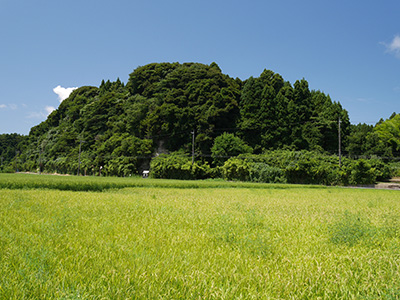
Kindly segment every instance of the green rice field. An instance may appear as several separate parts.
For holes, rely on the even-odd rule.
[[[175,181],[134,178],[107,178],[13,174],[0,174],[0,299],[400,299],[400,191],[315,186],[252,184],[218,181]]]

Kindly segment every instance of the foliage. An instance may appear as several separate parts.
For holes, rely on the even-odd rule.
[[[117,133],[112,136],[100,144],[96,152],[95,166],[103,165],[105,174],[113,176],[126,176],[140,173],[141,169],[141,165],[143,162],[144,158],[150,156],[152,152],[152,140],[142,140],[126,133],[122,134]]]
[[[225,161],[229,158],[233,156],[237,156],[240,154],[248,153],[252,153],[252,148],[245,143],[241,138],[237,137],[233,134],[228,133],[224,133],[216,138],[215,138],[213,146],[211,149],[212,156],[215,164],[220,166],[224,164]]]
[[[256,165],[257,163],[266,165],[281,170],[283,177],[279,174],[279,180],[286,181],[290,183],[320,184],[333,185],[342,183],[340,176],[340,170],[338,164],[338,158],[335,156],[325,155],[318,152],[306,151],[274,150],[272,151],[267,151],[263,154],[248,157],[243,158]]]
[[[201,153],[209,153],[213,139],[211,135],[215,128],[227,128],[234,127],[238,115],[239,87],[236,81],[223,74],[215,63],[209,66],[196,63],[175,64],[151,64],[137,69],[131,74],[127,86],[132,95],[137,95],[149,99],[155,99],[154,105],[150,107],[140,124],[144,131],[140,134],[150,134],[155,141],[162,140],[169,150],[174,151],[187,147],[191,140],[189,133],[194,130],[197,134],[196,143]],[[170,137],[165,140],[165,136]]]
[[[149,168],[151,160],[159,154],[179,151],[186,155],[191,154],[193,133],[195,153],[198,160],[192,167],[190,162],[179,163],[179,178],[223,177],[238,180],[275,181],[274,177],[293,183],[342,184],[371,181],[374,176],[379,180],[386,180],[398,171],[391,162],[400,154],[400,116],[395,113],[387,120],[382,120],[374,126],[364,124],[350,125],[348,113],[341,105],[319,90],[310,90],[308,82],[304,79],[295,81],[293,85],[280,75],[270,70],[264,70],[259,77],[251,77],[245,81],[223,74],[216,62],[209,65],[197,63],[154,63],[136,68],[130,75],[126,86],[119,78],[114,82],[103,80],[99,87],[84,86],[73,91],[45,121],[32,128],[27,137],[15,135],[0,135],[0,154],[3,159],[2,171],[18,170],[49,173],[84,174],[107,176],[131,176]],[[339,121],[342,135],[342,149],[351,159],[368,158],[374,175],[364,180],[352,169],[362,167],[343,158],[343,168],[337,166],[338,158],[327,153],[337,153],[339,144]],[[246,167],[232,161],[223,167],[229,157],[251,153],[262,155],[256,159],[250,159]],[[210,170],[209,163],[217,167]],[[251,165],[258,162],[266,165]]]
[[[350,133],[348,137],[347,138],[347,147],[346,149],[351,157],[357,158],[357,157],[365,154],[368,150],[368,146],[367,142],[368,136],[373,130],[373,126],[371,125],[363,124],[359,124],[350,126]]]
[[[371,157],[371,158],[367,160],[370,165],[375,171],[376,181],[387,181],[391,179],[391,178],[395,176],[395,174],[390,165],[386,163],[381,159],[376,157]]]
[[[240,109],[241,118],[239,122],[241,136],[259,153],[263,149],[276,149],[284,146],[298,150],[304,149],[322,151],[330,151],[337,149],[338,139],[338,122],[340,117],[342,124],[342,134],[347,134],[350,123],[347,112],[341,108],[340,103],[332,102],[330,97],[319,91],[310,91],[306,80],[296,81],[293,87],[278,74],[265,69],[259,78],[250,77],[246,82],[242,90]]]
[[[400,152],[400,114],[394,114],[388,119],[382,122],[377,124],[369,134],[367,140],[367,144],[369,149],[368,154],[376,154],[385,157],[392,157],[399,156]]]
[[[179,152],[168,155],[163,154],[153,159],[151,163],[151,175],[153,178],[176,179],[203,179],[209,177],[210,167],[206,164],[200,164],[196,162],[192,164],[190,158],[183,154]]]
[[[255,163],[250,164],[250,181],[256,182],[275,183],[285,183],[286,181],[285,174],[283,170],[279,168],[269,166],[268,164],[255,162]]]
[[[250,167],[249,163],[245,160],[236,158],[231,158],[226,161],[222,167],[222,170],[224,178],[228,180],[238,180],[245,181],[249,180],[250,176]]]
[[[322,184],[326,185],[371,184],[375,183],[377,178],[384,179],[390,178],[392,173],[389,167],[377,159],[355,161],[347,159],[342,160],[343,165],[339,169],[338,157],[319,153],[320,152],[305,151],[275,150],[273,151],[267,151],[263,154],[250,156],[246,155],[240,155],[236,158],[226,161],[230,163],[223,166],[226,178],[230,180],[249,180],[263,182],[284,182],[300,184]]]
[[[371,184],[375,183],[376,179],[376,175],[375,171],[377,171],[373,168],[371,168],[371,166],[368,162],[363,159],[361,159],[353,163],[351,170],[350,179],[350,184]]]
[[[21,153],[26,147],[27,137],[25,136],[14,133],[15,134],[0,134],[0,172],[9,172],[13,170],[15,171],[15,164],[19,157]]]
[[[375,126],[363,124],[352,125],[350,129],[350,134],[347,138],[347,150],[352,157],[356,158],[370,156],[377,156],[382,157],[386,162],[399,156],[400,152],[400,115],[393,113],[388,120],[381,119]]]

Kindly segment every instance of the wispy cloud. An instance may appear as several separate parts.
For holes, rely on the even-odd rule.
[[[58,95],[60,103],[64,100],[69,97],[69,95],[78,87],[74,87],[64,88],[59,85],[53,89],[54,93],[56,93]]]
[[[47,112],[47,116],[56,109],[54,108],[56,107],[50,106],[45,106],[45,111]]]
[[[38,112],[39,111],[33,111],[29,112],[26,116],[26,118],[31,119],[46,119],[53,110],[54,112],[55,108],[52,106],[45,106],[43,110]]]
[[[18,109],[18,105],[14,104],[0,104],[0,109],[7,109],[5,108],[9,109],[14,110]]]
[[[26,117],[26,118],[31,119],[42,119],[46,117],[46,114],[43,112],[29,112]]]
[[[390,53],[394,55],[398,58],[400,59],[400,35],[395,35],[393,39],[389,44],[385,43],[381,43],[386,47],[386,52]]]

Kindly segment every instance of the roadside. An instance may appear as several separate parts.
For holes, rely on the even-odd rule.
[[[396,178],[392,178],[389,182],[380,182],[376,184],[375,184],[374,188],[381,189],[393,189],[400,190],[400,177],[394,177]]]

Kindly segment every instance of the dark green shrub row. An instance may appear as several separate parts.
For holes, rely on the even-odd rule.
[[[191,158],[184,154],[176,152],[169,155],[161,155],[151,161],[151,173],[153,178],[182,179],[200,179],[221,177],[227,180],[236,181],[245,181],[269,183],[287,183],[335,185],[366,185],[375,183],[378,180],[386,180],[390,178],[393,173],[389,166],[385,164],[379,159],[366,159],[352,160],[343,157],[341,167],[339,167],[339,160],[337,156],[325,155],[317,152],[303,151],[275,150],[259,155],[252,155],[246,154],[228,159],[223,165],[212,168],[207,164],[196,162],[192,165]]]
[[[337,157],[308,151],[270,151],[262,155],[248,156],[241,155],[237,157],[228,159],[222,167],[222,173],[224,178],[228,180],[235,180],[276,183],[281,182],[308,184],[341,185],[366,185],[375,183],[378,180],[386,180],[390,178],[392,174],[390,168],[381,161],[377,159],[363,160],[365,159],[355,160],[343,159],[341,168]]]
[[[192,164],[191,158],[181,153],[177,152],[169,155],[162,154],[152,160],[150,165],[151,171],[151,176],[154,178],[177,179],[181,179],[185,180],[192,179],[205,179],[211,177],[211,170],[209,164],[200,164],[196,162]]]
[[[6,165],[8,166],[1,166],[0,169],[0,173],[13,173],[15,172],[15,168],[14,168],[10,165]]]

